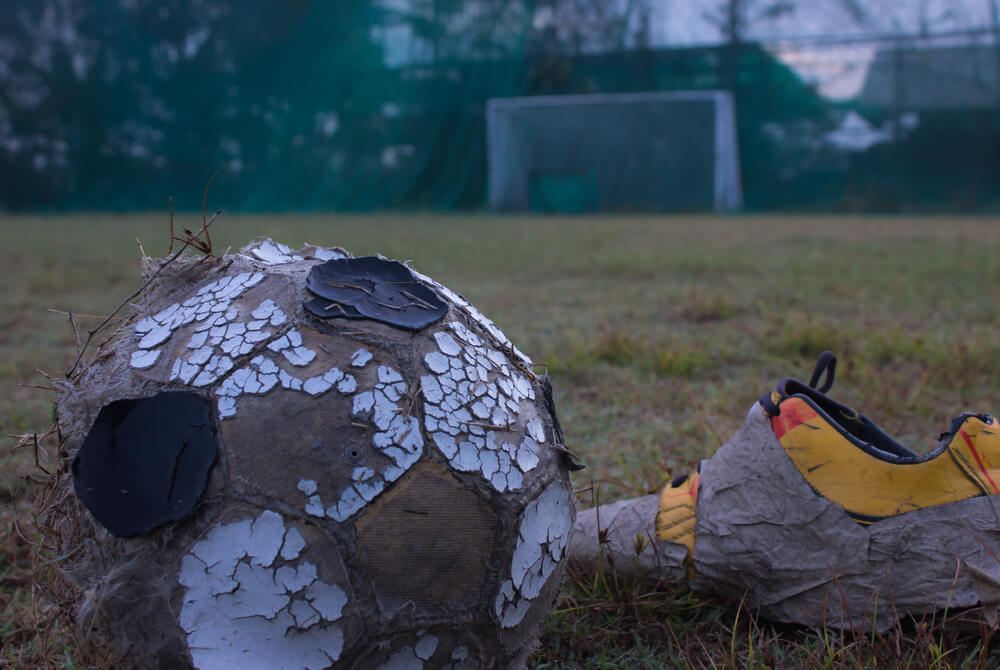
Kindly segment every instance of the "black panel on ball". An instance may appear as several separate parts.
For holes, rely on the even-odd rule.
[[[211,414],[213,406],[203,396],[190,392],[162,392],[149,398],[115,401],[103,407],[75,457],[72,468],[76,493],[96,519],[115,536],[125,537],[146,533],[167,522],[180,520],[192,512],[206,486],[209,473],[217,455],[216,433]]]
[[[308,276],[307,289],[317,297],[306,302],[304,306],[307,311],[320,318],[372,319],[393,326],[417,331],[440,319],[447,311],[447,306],[434,291],[418,281],[407,267],[397,261],[390,261],[375,257],[356,258],[331,260],[313,267]]]

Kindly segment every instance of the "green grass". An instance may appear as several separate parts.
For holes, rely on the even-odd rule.
[[[905,443],[925,452],[954,415],[968,409],[1000,411],[1000,293],[1000,220],[989,218],[708,217],[500,218],[485,216],[222,216],[212,230],[217,252],[262,234],[296,246],[305,241],[414,261],[415,267],[459,291],[492,317],[525,352],[549,366],[566,442],[589,466],[575,476],[578,489],[598,483],[603,501],[656,491],[670,475],[687,471],[729,437],[757,398],[783,376],[808,376],[816,356],[828,347],[841,357],[835,396],[865,413]],[[533,663],[537,667],[623,668],[700,667],[876,668],[997,667],[1000,647],[980,632],[968,633],[935,622],[907,625],[882,636],[855,636],[768,624],[733,604],[708,599],[679,588],[653,590],[639,584],[614,584],[583,574],[569,581]],[[0,424],[5,435],[46,429],[51,421],[51,394],[18,384],[50,384],[36,369],[57,378],[72,362],[76,347],[64,313],[72,308],[84,329],[139,286],[137,236],[150,256],[166,252],[166,215],[142,216],[0,217],[0,260],[4,269],[0,299]],[[0,491],[6,540],[0,548],[0,665],[68,667],[77,653],[71,636],[54,627],[52,607],[31,590],[32,554],[12,526],[15,510],[23,520],[32,486],[23,477],[34,469],[33,449],[7,441],[0,451]],[[200,215],[177,221],[193,229]]]

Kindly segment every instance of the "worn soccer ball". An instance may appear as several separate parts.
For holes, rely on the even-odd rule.
[[[183,257],[163,269],[119,329],[62,388],[56,410],[68,464],[57,486],[74,490],[49,509],[50,524],[65,547],[59,571],[74,588],[77,623],[88,648],[121,666],[223,668],[519,668],[530,653],[558,590],[575,513],[568,473],[573,464],[563,445],[547,379],[534,375],[531,363],[494,324],[461,296],[401,263],[310,246],[295,251],[266,239],[222,259]]]

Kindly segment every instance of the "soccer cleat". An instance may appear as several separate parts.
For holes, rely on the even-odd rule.
[[[889,628],[902,616],[920,617],[940,609],[996,624],[1000,607],[1000,504],[996,483],[1000,481],[1000,431],[991,415],[966,413],[956,418],[933,451],[923,457],[898,444],[868,418],[826,396],[833,383],[836,361],[832,353],[824,352],[809,383],[786,378],[752,407],[742,428],[708,460],[702,462],[697,503],[696,542],[692,560],[691,588],[739,598],[769,619],[856,630]]]
[[[676,478],[659,494],[581,512],[570,555],[579,564],[594,556],[576,549],[598,544],[625,553],[628,538],[644,533],[655,536],[656,558],[643,563],[641,555],[627,566],[655,566],[645,575],[652,579],[687,580],[692,589],[737,598],[769,619],[836,628],[886,629],[904,616],[918,617],[936,610],[967,610],[965,616],[997,624],[1000,617],[1000,494],[1000,428],[990,414],[960,414],[929,455],[919,455],[896,442],[869,419],[826,395],[833,383],[837,360],[831,352],[823,353],[809,383],[786,378],[751,408],[743,426],[690,476]],[[643,518],[638,512],[655,508],[655,513]],[[622,563],[604,561],[618,572]],[[579,523],[598,516],[602,523]]]
[[[950,430],[941,436],[938,446],[927,455],[918,455],[892,439],[868,418],[826,396],[833,382],[836,360],[830,351],[821,356],[809,386],[792,378],[782,379],[775,390],[761,398],[761,405],[768,416],[775,435],[795,467],[816,493],[844,508],[856,521],[866,524],[910,511],[967,499],[976,496],[1000,493],[1000,432],[993,417],[987,414],[965,413],[954,419]],[[815,388],[824,371],[828,378],[822,388]]]
[[[942,435],[936,448],[926,456],[916,454],[892,439],[868,418],[826,396],[833,383],[837,358],[829,351],[821,355],[809,384],[788,377],[780,381],[774,390],[762,396],[760,403],[783,450],[813,491],[841,507],[858,523],[867,524],[909,511],[1000,492],[1000,432],[993,417],[987,414],[965,413],[954,419],[950,430]],[[675,478],[661,493],[656,521],[657,538],[685,545],[692,557],[694,549],[699,474]],[[816,387],[825,374],[824,386]]]

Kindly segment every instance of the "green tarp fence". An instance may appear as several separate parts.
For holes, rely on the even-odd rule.
[[[641,49],[575,54],[526,39],[497,53],[461,59],[442,46],[421,61],[388,67],[384,44],[372,38],[379,28],[415,21],[364,2],[283,2],[280,12],[261,0],[231,6],[201,29],[193,21],[214,6],[209,0],[165,3],[166,15],[149,2],[97,2],[76,30],[96,45],[82,61],[72,45],[51,41],[46,62],[41,62],[17,12],[34,11],[28,0],[14,0],[0,10],[0,42],[15,45],[0,71],[0,208],[19,210],[162,210],[171,194],[180,208],[200,209],[202,189],[215,171],[211,203],[231,211],[331,210],[479,210],[487,207],[486,103],[491,97],[720,89],[734,93],[744,202],[746,210],[995,210],[1000,203],[1000,118],[993,107],[926,110],[895,139],[850,152],[828,140],[851,110],[876,127],[897,123],[898,110],[825,100],[764,49],[752,44],[680,49]],[[541,179],[532,197],[538,210],[549,211],[579,200],[580,180]],[[442,45],[461,36],[438,30]]]

